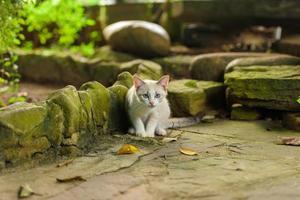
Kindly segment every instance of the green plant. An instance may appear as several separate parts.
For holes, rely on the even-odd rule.
[[[80,33],[84,27],[95,25],[95,21],[86,17],[83,6],[75,0],[45,0],[38,3],[30,3],[25,5],[22,15],[24,19],[24,23],[23,25],[27,27],[27,31],[36,34],[38,38],[39,45],[46,46],[52,46],[61,48],[65,48],[74,47],[73,50],[80,51],[82,50],[84,54],[91,54],[93,51],[93,39],[97,37],[95,31],[91,35],[91,42],[87,44],[83,43],[78,43],[78,38]],[[23,43],[27,46],[32,46],[28,41],[30,39],[26,38],[27,41]]]
[[[0,107],[5,106],[6,104],[3,100],[3,94],[12,93],[16,93],[19,89],[20,74],[18,72],[18,68],[16,64],[15,63],[17,59],[17,56],[9,52],[10,53],[1,54],[0,57]],[[19,99],[15,99],[15,101],[20,100],[21,100],[20,97]]]
[[[7,49],[15,45],[19,44],[20,41],[16,38],[18,38],[18,34],[21,30],[21,26],[19,24],[19,20],[18,15],[20,10],[21,10],[23,2],[22,0],[0,0],[0,54],[1,54],[7,51]]]

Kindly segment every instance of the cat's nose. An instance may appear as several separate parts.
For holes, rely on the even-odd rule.
[[[154,106],[154,102],[151,101],[149,102],[151,106]]]

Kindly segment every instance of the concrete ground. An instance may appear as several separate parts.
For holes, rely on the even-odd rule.
[[[121,199],[156,200],[169,199],[174,200],[179,199],[269,199],[299,199],[300,193],[300,147],[277,145],[278,137],[299,135],[299,133],[284,129],[275,122],[260,121],[250,122],[244,122],[224,120],[217,120],[212,123],[204,123],[172,132],[171,137],[178,137],[177,141],[162,144],[161,139],[143,139],[126,135],[103,136],[102,143],[92,152],[76,159],[67,166],[56,167],[57,163],[28,169],[20,168],[11,169],[3,172],[0,176],[0,200],[17,199],[17,192],[20,185],[27,183],[37,195],[33,195],[27,199],[40,199],[63,200],[77,199],[84,200]],[[123,143],[129,143],[141,148],[141,153],[126,155],[116,155],[116,152]],[[77,181],[65,183],[58,183],[55,178],[63,178],[77,176],[83,177],[87,181]],[[188,156],[179,152],[180,147],[188,147],[200,153],[195,156]]]

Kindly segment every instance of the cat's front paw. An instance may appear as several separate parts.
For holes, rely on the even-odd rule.
[[[143,137],[154,137],[154,134],[142,133],[137,133],[138,136]]]
[[[157,129],[155,133],[158,135],[163,136],[167,135],[167,131],[164,129]]]
[[[131,127],[128,129],[128,133],[133,134],[135,134],[135,129],[132,127]]]

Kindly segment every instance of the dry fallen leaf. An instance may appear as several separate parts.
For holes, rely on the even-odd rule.
[[[197,151],[187,148],[185,148],[181,147],[180,150],[181,153],[187,155],[191,156],[199,154],[196,152]]]
[[[117,152],[118,155],[128,154],[132,154],[140,151],[138,148],[132,145],[128,144],[124,144]]]
[[[66,166],[73,162],[74,161],[72,158],[71,160],[67,160],[63,162],[56,165],[56,167],[61,167]]]
[[[162,140],[162,142],[166,143],[170,142],[177,141],[177,137],[172,138],[174,137],[164,137]]]
[[[300,137],[285,137],[281,138],[281,144],[287,145],[300,146]]]
[[[26,198],[34,194],[33,190],[32,190],[28,184],[26,184],[21,186],[20,187],[18,193],[18,198]]]
[[[73,176],[75,177],[61,178],[56,178],[57,182],[62,183],[70,182],[77,181],[85,181],[87,180],[80,176]]]

